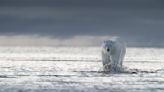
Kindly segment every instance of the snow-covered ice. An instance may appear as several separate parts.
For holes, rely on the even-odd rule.
[[[135,73],[107,73],[102,71],[101,52],[101,47],[0,47],[0,92],[70,92],[129,92],[155,92],[153,91],[164,92],[164,63],[163,59],[164,55],[164,48],[127,48],[127,51],[123,65],[128,69],[126,70],[134,71],[138,71]]]

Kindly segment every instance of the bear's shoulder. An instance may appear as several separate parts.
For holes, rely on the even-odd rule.
[[[117,44],[122,45],[126,45],[124,41],[119,37],[115,36],[117,37],[113,37],[109,40],[116,44],[119,45]]]

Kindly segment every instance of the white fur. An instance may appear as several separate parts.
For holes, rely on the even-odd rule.
[[[126,47],[125,42],[124,42],[118,37],[113,37],[109,40],[107,40],[103,42],[102,49],[102,60],[104,71],[120,71],[121,67],[122,67],[123,61],[126,51]]]

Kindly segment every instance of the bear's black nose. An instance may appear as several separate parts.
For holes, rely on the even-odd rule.
[[[108,47],[107,49],[108,53],[110,50]]]

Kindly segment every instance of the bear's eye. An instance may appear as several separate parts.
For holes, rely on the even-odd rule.
[[[110,50],[108,47],[107,49],[108,53]]]

